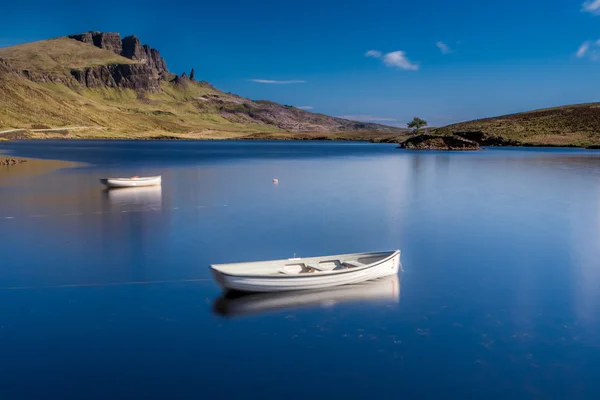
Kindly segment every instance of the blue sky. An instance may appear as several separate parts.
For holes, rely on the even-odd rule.
[[[195,68],[197,78],[207,80],[220,89],[254,99],[267,99],[290,105],[312,107],[311,111],[403,126],[414,116],[421,116],[433,125],[565,104],[600,101],[600,28],[600,0],[580,1],[554,0],[505,0],[501,2],[431,0],[427,1],[366,0],[285,2],[275,0],[190,2],[89,2],[31,0],[27,2],[5,2],[1,10],[0,47],[90,30],[115,31],[123,35],[136,34],[142,41],[160,50],[170,70],[179,73]]]

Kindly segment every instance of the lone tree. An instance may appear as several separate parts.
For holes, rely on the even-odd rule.
[[[424,120],[418,117],[415,117],[412,121],[407,124],[407,127],[410,129],[414,129],[417,134],[420,128],[427,126],[427,122]]]

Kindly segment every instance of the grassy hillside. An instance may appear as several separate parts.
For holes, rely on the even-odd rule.
[[[439,134],[451,134],[461,132],[482,132],[489,135],[494,135],[509,139],[516,140],[523,144],[530,145],[579,146],[583,147],[600,144],[600,103],[590,103],[564,106],[471,121],[451,125],[435,130]]]
[[[70,70],[100,65],[117,64],[131,64],[135,62],[110,51],[98,48],[66,37],[33,42],[10,47],[0,48],[0,57],[19,70],[26,70],[38,72],[46,72],[63,75],[70,75]]]
[[[143,91],[107,86],[88,88],[72,79],[52,79],[56,77],[70,77],[71,70],[113,64],[130,64],[134,61],[88,44],[67,38],[59,38],[0,49],[0,138],[9,138],[15,132],[1,133],[12,129],[27,129],[26,137],[92,137],[115,138],[171,137],[182,138],[238,138],[242,137],[290,139],[301,138],[363,139],[402,134],[404,130],[385,126],[349,121],[320,114],[315,114],[289,106],[284,106],[268,101],[255,101],[219,91],[207,83],[187,80],[172,81],[160,80],[159,90]],[[35,79],[23,72],[25,70],[39,74]],[[68,128],[65,130],[44,130],[44,128]]]
[[[73,130],[73,135],[133,137],[162,134],[188,134],[192,135],[200,133],[211,134],[214,130],[238,134],[279,131],[277,128],[255,124],[243,124],[233,123],[216,114],[200,112],[197,107],[195,98],[214,91],[199,84],[189,85],[185,90],[171,83],[163,82],[164,90],[157,94],[150,94],[141,98],[135,91],[128,89],[111,88],[91,89],[83,88],[73,90],[61,84],[53,83],[34,83],[21,76],[0,73],[0,129],[23,128],[33,128],[37,126],[58,127],[79,127]]]

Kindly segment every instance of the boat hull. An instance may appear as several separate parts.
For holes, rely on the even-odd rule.
[[[154,186],[161,185],[161,176],[156,177],[138,178],[106,178],[100,179],[101,183],[110,188],[118,188],[137,187],[141,187]]]
[[[259,276],[226,274],[211,266],[214,278],[223,289],[232,291],[251,292],[280,292],[287,291],[320,289],[337,286],[359,283],[397,274],[403,269],[400,260],[400,251],[398,250],[386,258],[360,268],[353,268],[337,273],[324,273],[289,275],[263,275]]]
[[[262,293],[225,294],[219,297],[213,304],[213,310],[216,314],[228,317],[241,316],[318,306],[330,306],[341,303],[358,302],[369,302],[398,303],[400,299],[400,292],[401,288],[399,274],[394,275],[370,281],[349,285],[338,286],[324,289],[288,292]]]

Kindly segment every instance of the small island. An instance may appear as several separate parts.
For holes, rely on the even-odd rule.
[[[479,150],[480,146],[477,142],[460,137],[455,135],[449,136],[430,134],[421,134],[412,137],[400,143],[398,148],[413,150],[427,150],[466,151]]]

